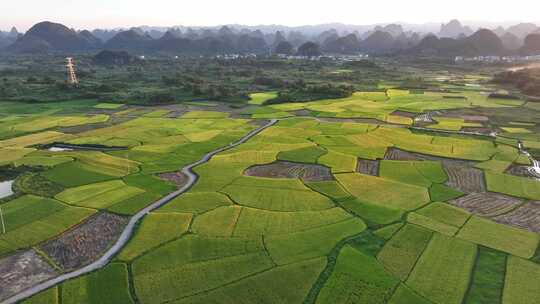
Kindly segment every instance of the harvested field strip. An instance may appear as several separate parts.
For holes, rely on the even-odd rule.
[[[263,299],[269,303],[301,303],[320,273],[323,269],[326,262],[325,258],[319,258],[276,267],[219,287],[212,290],[195,296],[184,298],[171,302],[176,304],[185,303],[198,303],[202,304],[211,303],[231,303],[248,304],[260,302]]]
[[[366,225],[359,219],[354,218],[338,223],[295,233],[265,237],[265,243],[272,258],[278,265],[283,265],[298,261],[306,260],[327,255],[340,241],[348,237],[358,234],[366,229]]]
[[[125,261],[130,261],[142,254],[166,242],[170,241],[179,237],[188,231],[189,226],[192,220],[192,215],[187,213],[150,213],[143,221],[137,232],[124,249],[118,254],[118,259]]]
[[[474,214],[484,217],[495,217],[499,215],[504,214],[518,207],[522,202],[522,200],[512,197],[500,194],[487,192],[489,193],[473,193],[450,201],[449,203],[453,205],[464,209]]]
[[[517,304],[540,303],[540,290],[538,287],[538,283],[540,279],[540,265],[511,255],[508,259],[503,296],[503,303],[508,304]]]
[[[528,230],[533,232],[540,233],[540,202],[529,202],[507,213],[498,216],[494,218],[494,221],[503,224],[509,225]]]
[[[339,254],[335,268],[328,280],[321,290],[316,302],[317,304],[334,303],[359,303],[382,304],[387,302],[392,295],[393,291],[399,280],[386,272],[381,264],[373,257],[367,255],[348,245],[343,248]]]
[[[473,272],[472,281],[464,303],[490,303],[497,304],[501,303],[503,290],[506,267],[506,262],[507,258],[505,254],[485,247],[479,247],[476,263]]]
[[[115,242],[128,220],[127,218],[103,212],[89,218],[81,224],[66,232],[54,239],[46,242],[40,245],[39,249],[47,255],[55,265],[57,265],[64,271],[69,271],[77,269],[98,259],[103,253],[108,248]]]
[[[378,255],[377,258],[384,266],[387,270],[402,281],[406,280],[417,261],[429,242],[433,233],[426,229],[413,225],[407,224],[397,232],[385,245]]]
[[[358,174],[336,174],[336,179],[353,195],[360,198],[364,201],[382,205],[388,208],[411,210],[419,207],[430,201],[429,195],[427,189],[425,188],[393,181],[388,179]]]
[[[98,271],[76,279],[66,282],[61,285],[61,295],[62,303],[68,304],[73,303],[87,304],[98,303],[102,304],[134,303],[129,292],[127,268],[125,264],[113,263]]]
[[[473,216],[460,231],[457,237],[466,240],[518,256],[524,258],[529,258],[533,256],[538,246],[540,239],[540,235],[524,230],[499,224],[476,216]]]
[[[425,297],[436,303],[443,304],[461,304],[469,283],[469,277],[474,263],[476,252],[476,246],[470,243],[457,239],[445,236],[441,234],[435,234],[414,268],[407,281],[407,285]]]
[[[323,181],[332,180],[333,178],[329,168],[320,165],[296,163],[285,161],[278,161],[271,164],[253,166],[244,171],[244,175],[251,176],[273,178],[299,178],[305,181]]]

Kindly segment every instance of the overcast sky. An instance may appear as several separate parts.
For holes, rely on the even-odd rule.
[[[504,5],[492,0],[448,0],[444,1],[430,0],[393,0],[389,1],[341,0],[322,1],[318,0],[269,0],[265,1],[243,0],[216,1],[204,0],[71,0],[0,0],[0,29],[8,29],[13,25],[22,30],[26,30],[35,23],[45,20],[63,23],[69,27],[80,29],[127,27],[142,25],[167,26],[176,25],[215,25],[236,23],[250,25],[270,24],[297,25],[316,24],[336,22],[360,25],[379,23],[402,22],[412,23],[441,22],[456,18],[463,20],[498,22],[519,21],[540,22],[540,0],[522,0],[506,1]]]

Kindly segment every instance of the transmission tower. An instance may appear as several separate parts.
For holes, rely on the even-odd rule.
[[[79,82],[77,76],[75,72],[75,65],[72,57],[68,57],[67,59],[66,57],[67,64],[66,62],[67,76],[67,83],[70,85],[74,86],[78,86]]]

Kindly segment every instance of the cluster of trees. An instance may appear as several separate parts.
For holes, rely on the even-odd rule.
[[[334,85],[330,83],[326,83],[313,85],[307,85],[301,80],[292,83],[285,89],[281,90],[276,98],[265,102],[268,104],[275,104],[291,102],[305,102],[315,100],[341,98],[350,97],[355,92],[355,88],[350,85]]]
[[[524,94],[532,96],[540,97],[540,68],[534,68],[530,69],[524,69],[516,71],[508,71],[501,73],[497,74],[494,78],[494,82],[496,83],[515,86],[517,88],[521,90]]]

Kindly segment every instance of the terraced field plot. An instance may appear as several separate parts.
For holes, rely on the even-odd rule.
[[[237,147],[222,152],[193,169],[199,180],[185,193],[145,216],[127,245],[107,267],[52,288],[31,299],[27,303],[214,303],[437,303],[510,303],[536,299],[535,285],[524,278],[535,277],[538,244],[537,181],[505,174],[507,167],[514,164],[526,165],[513,142],[479,137],[416,131],[406,128],[424,110],[467,107],[508,107],[513,105],[468,92],[467,99],[445,98],[439,93],[412,94],[406,90],[390,90],[386,92],[358,93],[349,99],[264,106],[250,105],[242,117],[283,117],[309,113],[334,122],[303,118],[286,118]],[[7,256],[15,249],[33,246],[63,271],[83,265],[99,256],[99,251],[73,260],[74,251],[87,251],[87,244],[109,247],[131,215],[183,185],[179,168],[201,158],[204,153],[227,146],[256,127],[247,119],[233,119],[217,105],[213,111],[168,112],[170,107],[126,113],[131,120],[119,123],[111,121],[66,134],[53,127],[0,140],[0,161],[39,168],[35,174],[62,187],[52,198],[38,198],[26,195],[1,205],[8,220],[8,235],[28,225],[20,235],[40,236],[21,244],[0,235],[0,255]],[[56,141],[65,142],[81,148],[73,151],[45,151],[34,145]],[[440,119],[436,128],[451,129],[470,127],[465,118],[456,120]],[[340,118],[370,118],[402,126],[379,125],[336,120]],[[107,219],[107,224],[118,220],[119,226],[95,225],[95,218]],[[47,235],[34,233],[47,218]],[[90,241],[92,233],[106,236],[107,242]],[[253,96],[253,102],[260,103],[273,96]],[[106,109],[107,115],[120,116],[116,109]]]

